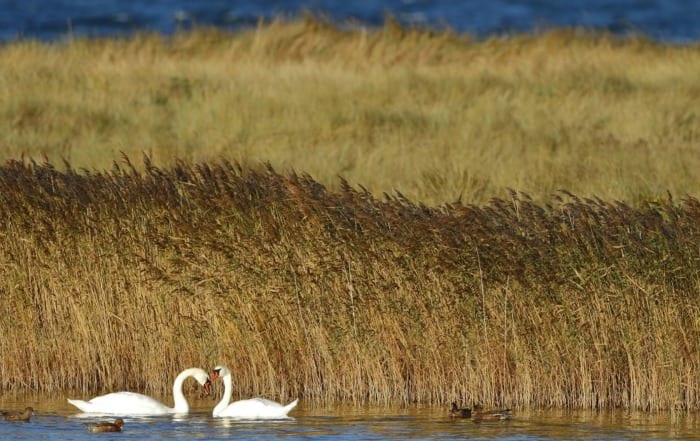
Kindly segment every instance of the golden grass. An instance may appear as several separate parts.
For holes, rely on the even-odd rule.
[[[700,202],[693,198],[652,202],[640,207],[559,193],[551,205],[541,204],[518,192],[481,206],[456,204],[430,208],[397,195],[379,200],[366,191],[344,184],[335,192],[305,175],[277,173],[273,168],[249,168],[225,162],[156,167],[147,160],[139,169],[122,161],[106,172],[59,171],[51,165],[11,160],[0,168],[0,309],[0,388],[13,391],[78,389],[87,393],[124,388],[166,393],[178,369],[227,363],[234,369],[236,392],[244,397],[260,394],[285,401],[297,395],[311,401],[467,403],[531,406],[699,410],[700,406],[700,319],[699,281]]]
[[[0,390],[107,391],[126,388],[167,394],[175,373],[184,367],[227,363],[234,369],[237,394],[321,401],[467,403],[599,408],[700,409],[699,201],[698,49],[564,31],[475,42],[464,36],[402,29],[390,22],[380,30],[339,30],[314,19],[291,23],[273,22],[235,35],[203,30],[166,39],[155,36],[45,44],[27,41],[0,46],[0,256]],[[132,158],[149,155],[145,162],[133,165],[119,153]]]
[[[458,200],[484,205],[492,196],[507,198],[507,187],[524,191],[543,202],[562,187],[579,195],[638,203],[672,194],[699,196],[700,166],[698,118],[700,55],[697,46],[663,46],[639,39],[619,41],[607,36],[555,30],[541,35],[475,41],[459,35],[403,29],[390,22],[383,28],[339,30],[313,18],[304,21],[262,23],[258,28],[233,34],[203,30],[167,38],[147,35],[126,39],[77,40],[48,44],[26,41],[0,46],[2,94],[0,101],[0,161],[25,156],[58,164],[64,157],[77,168],[104,169],[122,152],[133,158],[147,152],[156,164],[170,166],[175,158],[198,162],[229,160],[253,165],[268,161],[280,172],[304,171],[331,188],[338,189],[340,175],[353,185],[361,184],[376,196],[398,189],[412,200],[434,205]]]

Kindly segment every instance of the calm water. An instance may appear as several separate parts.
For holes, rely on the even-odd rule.
[[[0,42],[20,38],[59,39],[69,34],[94,36],[105,35],[124,35],[146,30],[170,34],[179,29],[187,29],[194,25],[204,25],[230,29],[254,25],[260,17],[297,17],[304,9],[322,13],[339,22],[351,20],[366,26],[381,25],[387,12],[406,24],[434,28],[449,27],[457,31],[481,37],[496,34],[528,32],[549,27],[576,26],[609,31],[618,35],[643,34],[660,41],[678,43],[694,42],[700,40],[700,0],[492,0],[470,1],[436,0],[269,0],[247,1],[221,0],[24,0],[0,0]]]
[[[292,413],[294,420],[273,422],[238,422],[210,417],[210,410],[215,403],[212,399],[193,402],[193,413],[184,417],[125,418],[124,432],[96,434],[87,431],[84,422],[104,420],[108,418],[76,417],[76,410],[61,398],[34,397],[28,398],[0,397],[0,408],[20,410],[29,405],[38,411],[28,423],[13,423],[0,420],[0,440],[86,440],[95,438],[141,440],[193,439],[204,440],[234,439],[238,440],[267,439],[306,440],[599,440],[696,440],[700,431],[700,420],[697,415],[672,415],[668,413],[651,414],[618,412],[575,412],[528,410],[519,410],[512,421],[476,424],[470,420],[450,420],[445,409],[427,406],[403,408],[370,408],[349,406],[335,407],[308,407],[302,402]]]

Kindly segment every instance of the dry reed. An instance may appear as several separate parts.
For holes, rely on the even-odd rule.
[[[283,400],[296,395],[310,401],[403,402],[480,402],[498,405],[696,410],[700,408],[700,314],[699,285],[700,201],[691,197],[655,201],[636,208],[622,202],[587,199],[561,191],[552,203],[541,204],[516,191],[481,206],[455,203],[430,208],[396,193],[380,199],[343,181],[333,191],[305,174],[280,174],[271,167],[246,167],[225,161],[157,167],[147,159],[137,168],[126,159],[105,171],[74,170],[68,163],[62,172],[48,162],[8,161],[0,169],[0,292],[3,298],[0,314],[0,388],[7,391],[110,390],[126,388],[165,393],[176,370],[193,365],[210,366],[224,361],[234,369],[237,395],[262,395]]]

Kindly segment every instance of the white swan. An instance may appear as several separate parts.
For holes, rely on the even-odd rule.
[[[231,372],[227,366],[218,366],[213,369],[211,376],[212,382],[220,376],[223,377],[224,387],[224,393],[221,401],[217,404],[212,413],[213,417],[230,417],[240,419],[290,419],[287,415],[298,403],[298,398],[285,406],[279,403],[263,398],[255,398],[237,401],[230,403],[232,392],[232,383]]]
[[[186,414],[189,410],[189,405],[181,390],[185,379],[191,376],[209,393],[211,381],[206,371],[199,368],[189,368],[181,372],[176,378],[173,384],[174,407],[171,408],[148,396],[137,393],[124,391],[111,393],[93,398],[88,401],[68,399],[68,402],[85,413],[96,413],[108,415],[133,416],[179,414]]]

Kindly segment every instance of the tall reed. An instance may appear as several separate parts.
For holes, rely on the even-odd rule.
[[[124,388],[166,393],[175,372],[182,368],[226,363],[234,369],[237,396],[262,395],[283,400],[295,396],[318,402],[339,400],[382,403],[476,401],[494,405],[698,410],[700,401],[700,303],[698,292],[700,201],[691,197],[651,201],[639,207],[561,192],[552,204],[542,204],[519,192],[480,206],[457,203],[428,207],[396,193],[380,198],[341,180],[333,191],[305,174],[279,173],[271,167],[255,168],[224,161],[156,167],[148,158],[138,168],[125,159],[102,172],[28,161],[8,161],[0,169],[0,332],[0,389],[10,391],[78,389],[86,393]]]

